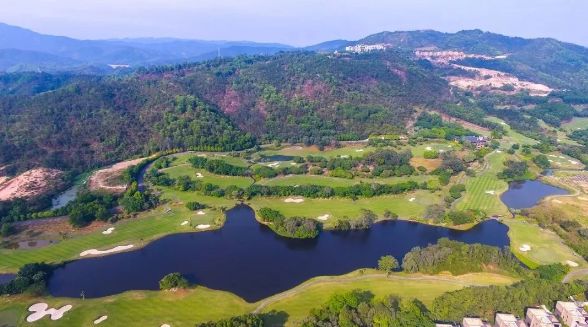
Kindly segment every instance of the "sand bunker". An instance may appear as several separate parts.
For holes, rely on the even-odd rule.
[[[284,200],[284,202],[289,203],[300,203],[304,202],[304,199],[302,198],[288,198]]]
[[[553,203],[555,203],[559,204],[564,203],[562,201],[555,199],[554,198]]]
[[[136,166],[147,158],[140,158],[137,159],[121,162],[114,165],[108,168],[102,169],[95,172],[88,178],[88,188],[93,191],[102,190],[112,192],[124,192],[127,186],[126,182],[121,184],[121,177],[125,170],[132,166]]]
[[[105,315],[98,318],[99,319],[94,320],[94,325],[97,325],[108,319],[108,316]]]
[[[580,163],[576,162],[578,161],[568,160],[570,164],[574,165],[578,165]]]
[[[557,158],[557,156],[555,155],[549,154],[551,155],[547,155],[550,157]]]
[[[206,224],[200,224],[195,227],[198,229],[206,229],[210,228],[210,225]]]
[[[500,150],[496,150],[496,153],[502,153],[502,151]]]
[[[527,244],[524,244],[518,249],[522,252],[527,252],[531,250],[531,246]]]
[[[349,155],[342,155],[341,158],[349,158]]]
[[[171,327],[171,325],[167,324],[163,324],[159,327]]]
[[[197,212],[197,215],[205,215],[206,214],[205,211],[200,210],[200,211]]]
[[[575,262],[570,260],[566,260],[566,262],[565,263],[571,267],[578,267],[579,265],[579,264]]]
[[[428,146],[427,145],[426,150],[430,151],[431,149],[432,151],[432,147]]]
[[[495,195],[495,191],[493,190],[489,190],[485,191],[486,194]]]
[[[199,154],[196,156],[201,157],[207,157],[207,155],[205,154]]]
[[[584,197],[578,197],[578,199],[584,201],[588,201],[588,198]]]
[[[41,319],[46,315],[50,315],[50,319],[55,321],[61,319],[66,311],[70,311],[73,305],[66,305],[58,309],[53,308],[49,308],[48,303],[38,303],[32,305],[28,310],[33,313],[27,317],[27,322],[31,323],[37,321]]]
[[[99,255],[113,253],[118,252],[125,251],[134,247],[134,245],[130,244],[132,245],[118,246],[108,250],[100,250],[92,249],[81,252],[80,255],[82,257],[90,255]]]
[[[273,168],[277,167],[281,164],[278,162],[274,162],[269,164],[266,166]]]
[[[62,179],[63,173],[59,170],[43,168],[37,168],[25,172],[11,179],[4,178],[4,181],[0,187],[0,201],[8,201],[17,198],[32,198],[46,193],[59,187],[62,183]]]
[[[413,197],[409,199],[409,202],[413,202],[417,199]]]
[[[111,227],[106,230],[102,232],[102,234],[107,235],[112,234],[112,233],[115,229],[115,227]]]
[[[325,215],[318,216],[317,219],[323,221],[325,221],[329,219],[330,215],[328,214],[323,214]]]
[[[363,149],[359,149],[354,151],[358,152],[362,152],[365,150]]]
[[[204,176],[200,173],[196,173],[196,177],[199,178],[203,178]]]
[[[184,226],[189,224],[189,222],[187,219],[185,222],[184,220],[181,224],[181,226]]]

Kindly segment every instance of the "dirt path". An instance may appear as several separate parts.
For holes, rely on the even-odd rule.
[[[432,281],[451,282],[465,286],[484,286],[485,284],[464,281],[455,277],[433,276],[428,275],[410,276],[400,276],[394,275],[386,276],[385,274],[377,273],[371,273],[357,276],[347,277],[340,277],[326,276],[313,279],[287,291],[272,296],[261,301],[253,312],[254,313],[258,313],[266,307],[272,304],[294,296],[303,291],[309,288],[319,284],[352,282],[370,279],[398,280],[401,281]]]
[[[562,281],[563,283],[567,283],[574,279],[574,278],[588,275],[588,268],[582,268],[584,269],[580,269],[569,272],[563,279]]]

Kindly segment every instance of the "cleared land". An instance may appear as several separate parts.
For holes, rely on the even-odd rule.
[[[190,326],[196,323],[225,318],[258,310],[265,312],[275,310],[286,314],[287,322],[278,316],[273,322],[285,323],[289,326],[295,326],[312,308],[320,306],[334,293],[360,289],[372,292],[378,299],[390,294],[419,299],[427,305],[436,297],[446,292],[473,285],[505,285],[516,281],[510,277],[496,274],[481,273],[458,276],[441,275],[429,276],[425,275],[393,274],[389,277],[368,269],[363,275],[357,272],[342,276],[314,278],[291,290],[253,304],[248,303],[233,294],[200,287],[188,290],[172,292],[136,291],[98,299],[74,299],[48,298],[38,299],[22,297],[3,298],[0,302],[0,320],[11,325],[25,325],[28,306],[41,300],[54,307],[72,303],[73,307],[61,320],[55,321],[43,319],[35,323],[35,326],[81,326],[90,325],[97,318],[107,314],[108,318],[101,326],[159,326],[163,324],[174,326]]]
[[[46,193],[59,188],[62,183],[62,179],[63,173],[59,170],[44,168],[37,168],[25,172],[11,179],[4,176],[0,178],[0,201],[9,201],[18,198],[32,198]]]
[[[90,190],[95,191],[103,191],[117,193],[125,192],[127,185],[122,179],[123,172],[128,168],[137,165],[147,158],[140,158],[138,159],[130,160],[118,163],[110,167],[99,170],[93,173],[88,179],[87,185]]]

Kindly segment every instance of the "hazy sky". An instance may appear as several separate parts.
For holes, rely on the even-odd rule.
[[[2,0],[0,4],[0,21],[32,29],[43,33],[69,36],[77,38],[96,39],[120,37],[165,36],[198,39],[270,41],[298,45],[309,45],[327,40],[343,38],[353,40],[381,31],[432,29],[448,32],[477,28],[503,34],[527,37],[538,37],[547,36],[588,46],[588,0],[366,0],[155,0]]]

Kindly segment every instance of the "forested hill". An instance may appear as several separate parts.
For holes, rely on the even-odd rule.
[[[0,97],[0,167],[8,164],[15,171],[38,166],[80,171],[100,166],[133,156],[169,149],[236,150],[250,147],[256,143],[277,140],[281,141],[326,144],[335,140],[352,140],[365,138],[372,132],[382,133],[403,131],[407,122],[413,117],[416,107],[434,107],[451,97],[446,81],[437,76],[429,64],[411,61],[409,53],[387,51],[373,54],[336,56],[311,53],[285,53],[269,57],[244,57],[189,65],[152,68],[124,77],[99,77],[40,75],[5,75],[0,83],[11,90]],[[48,81],[53,87],[40,87]]]
[[[358,44],[369,44],[384,43],[396,48],[403,48],[411,50],[426,47],[436,47],[442,50],[449,50],[462,51],[469,54],[479,54],[491,56],[507,56],[503,60],[495,61],[467,59],[464,64],[497,70],[510,73],[522,79],[543,83],[555,88],[560,88],[588,90],[588,48],[548,38],[527,39],[518,37],[512,37],[476,30],[461,31],[456,33],[445,33],[429,30],[422,31],[394,32],[383,32],[369,36],[356,42]]]

